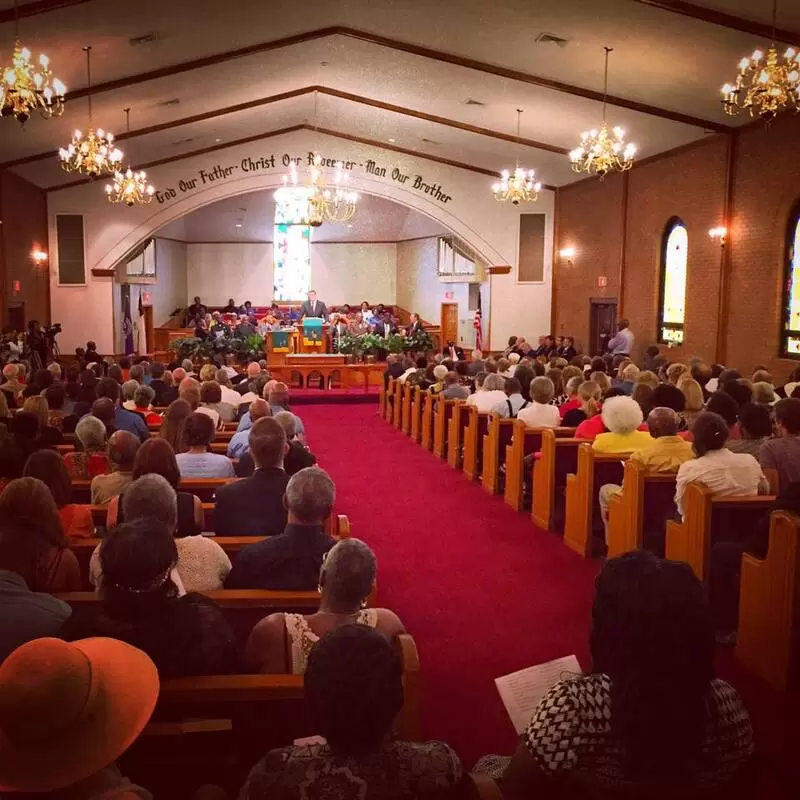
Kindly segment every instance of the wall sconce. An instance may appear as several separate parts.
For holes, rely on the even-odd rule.
[[[48,253],[38,248],[34,248],[31,252],[30,256],[32,260],[37,266],[41,266],[48,261]]]
[[[727,228],[723,226],[718,226],[710,229],[708,233],[711,238],[717,240],[721,247],[724,247],[726,243]]]
[[[563,261],[565,260],[571,266],[576,253],[575,247],[567,247],[559,250],[559,256]]]

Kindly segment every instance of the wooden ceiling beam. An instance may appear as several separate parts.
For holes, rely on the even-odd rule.
[[[23,3],[18,6],[18,15],[20,19],[28,18],[34,16],[85,3],[92,0],[36,0],[33,2]],[[0,10],[0,24],[9,23],[14,22],[16,17],[15,9],[13,7]]]
[[[344,26],[331,26],[196,59],[94,85],[91,91],[93,95],[117,90],[141,83],[164,78],[238,59],[332,36],[340,36],[350,38],[430,60],[437,61],[582,98],[602,102],[603,92],[578,86],[450,53]],[[721,123],[613,95],[606,97],[608,104],[676,122],[717,132],[729,132],[732,128]],[[67,101],[87,96],[86,87],[68,93]]]
[[[760,37],[765,39],[778,41],[800,47],[800,32],[776,27],[774,33],[771,24],[758,22],[740,17],[721,11],[701,6],[685,0],[633,0],[640,4],[681,15],[692,19]]]
[[[562,155],[568,154],[568,149],[530,139],[492,130],[408,108],[323,86],[310,86],[217,109],[155,125],[121,133],[114,138],[118,142],[144,136],[226,115],[233,114],[315,92],[328,96],[453,128],[499,140],[521,145]],[[44,159],[57,157],[59,151],[53,150],[28,156],[0,164],[0,169],[18,167]]]

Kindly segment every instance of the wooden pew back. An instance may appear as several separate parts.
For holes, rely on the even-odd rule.
[[[460,469],[462,465],[462,450],[464,435],[464,430],[469,419],[468,410],[469,406],[466,405],[465,401],[457,400],[452,410],[450,419],[448,423],[447,442],[447,460],[449,465],[456,469]]]
[[[674,500],[676,480],[676,473],[658,473],[648,472],[636,460],[628,460],[624,467],[622,496],[613,497],[609,507],[608,543],[608,557],[612,558],[635,549],[648,548],[659,555],[663,556],[666,522],[674,518],[675,510]]]
[[[800,684],[800,564],[800,517],[784,510],[771,513],[768,551],[765,560],[745,552],[742,560],[739,625],[736,647],[736,657],[747,668],[779,690],[796,689]]]
[[[449,400],[439,396],[436,401],[434,412],[433,439],[433,451],[436,456],[442,459],[446,458],[447,454],[447,449],[448,429],[454,406],[461,401],[455,400]]]
[[[463,434],[463,470],[468,479],[474,480],[481,475],[483,447],[483,438],[486,434],[488,429],[489,413],[479,412],[475,406],[468,406],[468,418]]]
[[[420,386],[415,386],[412,393],[411,412],[410,436],[413,441],[419,443],[421,438],[421,425],[423,402],[423,391]]]
[[[490,414],[487,424],[487,431],[482,440],[482,465],[481,480],[483,488],[491,494],[497,494],[501,487],[501,467],[505,462],[507,450],[512,441],[515,420],[511,418],[503,418],[495,414]]]
[[[403,386],[402,399],[402,414],[401,427],[404,434],[410,437],[411,427],[412,386],[406,381]]]
[[[576,473],[567,476],[565,496],[566,500],[566,510],[564,534],[564,543],[575,552],[584,557],[591,555],[593,532],[603,530],[598,498],[598,490],[605,484],[621,484],[623,475],[623,462],[628,459],[629,453],[608,453],[596,452],[590,443],[583,443],[578,448]]]
[[[576,471],[578,446],[586,440],[571,438],[557,438],[554,429],[542,430],[541,457],[535,463],[533,470],[533,501],[531,517],[534,524],[541,529],[559,531],[564,528],[564,491],[566,484],[567,475]]]
[[[433,448],[434,403],[436,395],[427,390],[422,392],[421,432],[420,443],[423,448],[429,451]]]
[[[392,423],[396,428],[400,429],[402,424],[402,401],[404,384],[395,379],[393,393],[392,416]]]
[[[389,377],[386,387],[384,404],[383,408],[384,414],[384,419],[391,424],[393,417],[393,410],[395,390],[395,380],[393,377]]]
[[[774,496],[731,496],[715,497],[707,487],[699,483],[692,483],[687,486],[683,499],[684,513],[683,522],[671,521],[667,523],[666,558],[687,562],[700,580],[707,584],[712,544],[717,541],[744,541],[748,534],[768,513],[774,501]]]
[[[191,493],[199,497],[202,502],[213,502],[218,489],[238,479],[224,479],[182,479],[178,486],[179,490]],[[73,480],[72,485],[71,499],[72,503],[91,504],[91,480]]]

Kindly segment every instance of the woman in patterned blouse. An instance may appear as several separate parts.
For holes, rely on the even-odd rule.
[[[633,552],[609,561],[597,581],[591,633],[592,673],[560,681],[542,699],[505,773],[502,787],[505,798],[551,796],[560,787],[570,796],[598,798],[708,798],[725,791],[745,770],[753,751],[753,736],[749,718],[735,689],[714,677],[714,637],[701,583],[686,564],[658,559],[649,553]]]

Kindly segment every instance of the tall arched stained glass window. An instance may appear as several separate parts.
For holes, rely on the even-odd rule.
[[[273,299],[277,301],[296,301],[304,298],[309,290],[311,277],[310,245],[311,241],[311,228],[308,224],[308,189],[289,186],[276,190],[275,195],[274,241],[273,247],[274,273]]]
[[[668,223],[663,236],[659,307],[658,338],[661,343],[672,344],[682,344],[684,340],[688,253],[688,233],[685,225],[679,218],[673,218]]]
[[[781,356],[791,358],[800,359],[800,202],[799,200],[790,216],[787,236],[782,335],[781,340]]]

